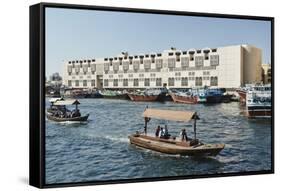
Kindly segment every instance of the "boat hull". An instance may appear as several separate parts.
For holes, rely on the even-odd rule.
[[[272,106],[248,106],[247,109],[247,116],[251,118],[262,117],[270,117],[272,116],[271,107]]]
[[[173,93],[169,94],[171,95],[173,101],[175,102],[189,104],[194,104],[198,103],[198,99],[197,96],[192,96],[194,97],[190,96],[180,96],[176,95]]]
[[[221,103],[223,100],[223,96],[207,96],[206,99],[206,103]]]
[[[239,95],[240,99],[240,102],[245,103],[246,101],[246,96],[247,92],[243,90],[237,89],[236,91]]]
[[[131,94],[127,94],[131,101],[158,101],[159,95],[139,95]]]
[[[84,122],[88,120],[89,114],[88,114],[84,116],[78,117],[68,118],[64,118],[56,117],[52,115],[47,113],[47,115],[46,113],[48,119],[56,122]]]
[[[130,143],[140,147],[167,154],[176,155],[198,156],[215,156],[223,149],[225,145],[223,144],[206,144],[200,145],[202,144],[192,145],[190,144],[191,142],[178,141],[170,139],[163,139],[155,137],[148,136],[144,135],[134,134],[130,136],[129,135]]]
[[[124,100],[129,99],[128,95],[127,94],[124,94],[120,95],[103,95],[102,94],[103,98],[108,99],[123,99]]]

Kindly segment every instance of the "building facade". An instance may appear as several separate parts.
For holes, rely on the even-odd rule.
[[[124,53],[115,57],[101,58],[97,59],[77,60],[67,61],[64,66],[64,85],[71,87],[99,88],[118,89],[126,89],[157,88],[165,86],[169,88],[184,88],[210,86],[214,86],[228,88],[236,88],[247,83],[261,82],[261,55],[262,53],[260,49],[249,45],[237,45],[231,46],[213,48],[178,50],[174,48],[158,53],[131,55]]]

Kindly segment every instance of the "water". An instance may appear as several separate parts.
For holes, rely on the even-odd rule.
[[[160,103],[155,102],[151,103],[139,103],[126,100],[88,99],[81,99],[80,111],[83,113],[90,113],[89,122],[84,124],[70,123],[61,124],[49,121],[46,121],[46,184],[78,182],[156,177],[223,173],[267,170],[271,170],[271,121],[263,119],[248,119],[242,114],[243,108],[236,102],[224,104],[208,105],[198,104],[194,105],[182,104],[176,104],[172,102]],[[152,108],[159,108],[175,110],[186,110],[197,111],[201,119],[197,123],[197,136],[202,142],[209,143],[226,143],[225,148],[217,157],[196,159],[191,157],[183,156],[173,156],[147,150],[130,145],[128,135],[143,129],[144,121],[141,115],[147,105]],[[153,133],[157,124],[168,124],[169,130],[172,135],[178,135],[181,128],[186,128],[189,136],[192,136],[192,128],[191,124],[180,123],[153,119],[149,122],[148,133]]]

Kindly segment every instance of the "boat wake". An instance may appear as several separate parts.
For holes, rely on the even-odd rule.
[[[191,157],[183,155],[178,154],[174,155],[168,154],[163,154],[163,153],[152,150],[146,149],[142,147],[140,147],[136,145],[131,145],[141,151],[143,153],[149,154],[155,157],[166,158],[191,158]]]
[[[105,136],[105,139],[107,139],[114,142],[129,143],[129,139],[126,137],[117,137]]]
[[[50,120],[49,121],[46,117],[46,121],[48,121],[50,123],[62,125],[66,125],[77,124],[81,125],[79,124],[87,124],[92,120],[84,121],[68,121],[58,122]]]

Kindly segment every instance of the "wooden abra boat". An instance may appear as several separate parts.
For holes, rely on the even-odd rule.
[[[154,109],[148,109],[148,108],[144,111],[143,116],[145,120],[145,133],[146,131],[147,123],[152,118],[168,120],[184,122],[189,122],[192,118],[194,121],[194,137],[193,139],[186,137],[184,140],[184,137],[180,138],[174,137],[168,136],[170,137],[163,138],[156,136],[146,135],[146,133],[142,134],[138,132],[129,136],[130,143],[140,147],[148,149],[167,154],[177,155],[200,156],[216,156],[225,146],[225,144],[205,144],[200,141],[196,138],[196,122],[199,118],[195,112],[181,111],[164,110]]]
[[[50,101],[51,103],[50,108],[47,109],[46,113],[47,119],[58,122],[65,122],[69,121],[74,122],[83,122],[88,120],[89,114],[82,116],[78,108],[78,104],[80,104],[81,103],[77,100],[65,100],[61,98],[56,98],[58,99],[51,99]],[[75,109],[71,111],[66,108],[66,105],[75,105]]]
[[[157,101],[159,96],[160,95],[145,95],[139,94],[141,95],[136,94],[132,94],[128,93],[127,95],[129,96],[130,100],[135,101]]]
[[[84,116],[76,117],[72,117],[66,118],[56,117],[52,115],[47,114],[47,118],[50,120],[58,122],[68,122],[66,121],[75,122],[82,122],[87,121],[87,120],[89,116],[89,114],[88,114]]]
[[[185,142],[183,142],[179,140],[170,139],[166,139],[139,134],[136,134],[129,136],[130,140],[131,143],[141,147],[168,154],[176,154],[192,156],[215,156],[224,148],[224,144],[204,144],[196,142],[189,141]]]
[[[175,102],[189,104],[194,104],[198,103],[198,98],[197,96],[187,95],[182,96],[178,94],[172,93],[170,93],[171,96],[173,101]]]

